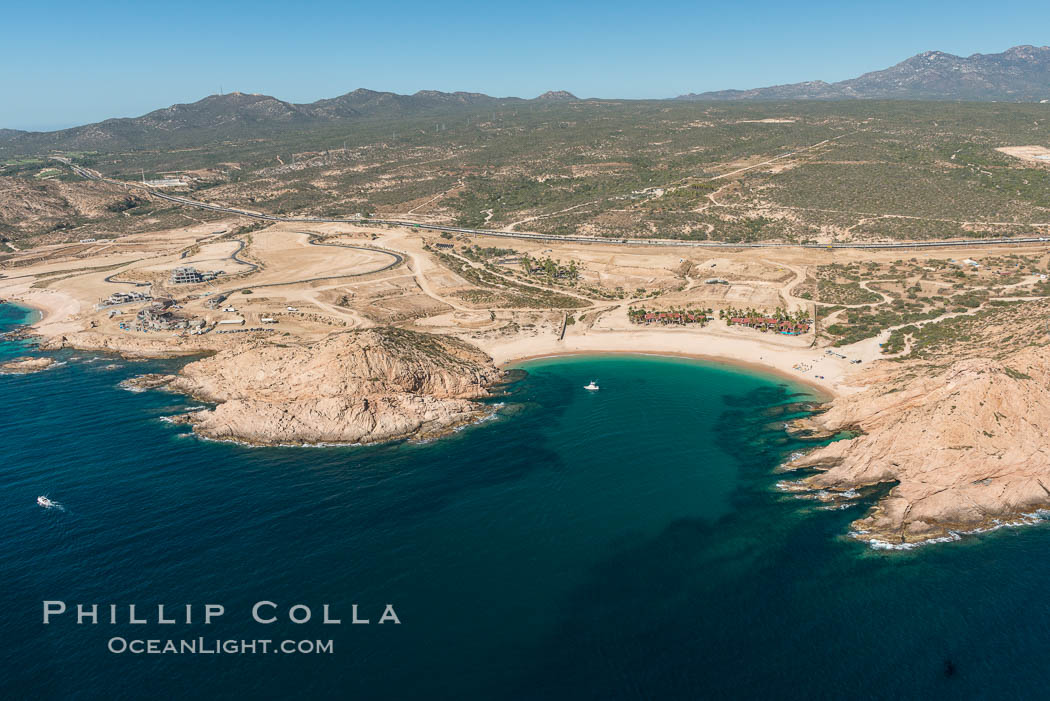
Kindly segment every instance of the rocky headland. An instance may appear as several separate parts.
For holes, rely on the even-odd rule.
[[[475,400],[488,396],[490,386],[499,381],[501,374],[486,354],[456,339],[388,327],[335,334],[311,345],[276,345],[263,342],[248,343],[188,364],[178,375],[145,377],[145,387],[164,386],[218,406],[212,409],[193,412],[181,418],[203,437],[265,445],[338,443],[355,444],[437,436],[488,415],[489,409]]]
[[[865,390],[835,399],[826,410],[796,424],[796,428],[816,438],[848,432],[852,437],[833,442],[787,464],[787,470],[814,468],[819,472],[787,485],[793,491],[804,489],[824,493],[853,493],[857,488],[882,484],[894,485],[869,514],[853,523],[854,536],[878,544],[902,546],[1034,519],[1033,513],[1050,506],[1050,445],[1046,436],[1050,421],[1050,346],[1030,346],[995,357],[972,357],[954,361],[938,369],[926,363],[879,364],[859,376]]]

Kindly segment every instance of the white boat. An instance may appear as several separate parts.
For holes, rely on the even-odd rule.
[[[596,382],[592,380],[588,385],[584,386],[584,390],[597,391],[600,389]]]
[[[55,503],[46,496],[38,496],[37,501],[38,505],[45,508],[51,508],[55,506]]]

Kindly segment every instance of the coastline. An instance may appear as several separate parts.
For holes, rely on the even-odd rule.
[[[727,335],[708,330],[702,333],[633,330],[589,330],[560,339],[552,337],[516,337],[509,339],[463,339],[490,355],[495,366],[503,368],[525,360],[559,355],[630,354],[688,358],[717,364],[721,363],[779,377],[812,389],[824,402],[858,391],[845,380],[857,368],[845,361],[826,354],[823,349],[779,343],[761,336]],[[36,311],[39,317],[28,324],[41,337],[48,339],[79,331],[79,325],[70,318],[79,311],[80,304],[64,295],[52,293],[35,294],[27,290],[9,297],[11,302]],[[166,357],[201,353],[200,347],[181,352],[173,348],[141,348],[86,345],[85,349],[114,351],[126,357]],[[806,366],[805,372],[795,369],[801,365]],[[71,347],[80,345],[73,341]]]
[[[553,337],[517,338],[499,341],[470,340],[493,358],[494,364],[502,368],[530,359],[560,355],[615,354],[652,355],[689,358],[714,363],[722,363],[784,378],[792,382],[811,388],[826,402],[861,390],[849,384],[848,379],[859,367],[847,361],[827,354],[824,349],[771,343],[768,339],[719,335],[711,333],[684,334],[638,330],[618,331],[587,332],[560,340]],[[797,370],[799,366],[807,367],[805,371]]]
[[[825,349],[779,343],[763,337],[729,336],[712,333],[674,333],[643,331],[611,330],[585,332],[559,339],[552,336],[516,336],[511,338],[465,341],[488,355],[493,366],[502,371],[528,362],[565,357],[599,357],[631,356],[688,360],[728,369],[734,369],[781,381],[806,393],[808,400],[818,404],[864,401],[862,396],[850,397],[862,389],[846,383],[859,369],[847,360],[825,354]],[[997,512],[982,521],[961,527],[944,526],[943,532],[911,540],[897,541],[887,529],[865,531],[862,526],[872,513],[853,522],[849,535],[875,549],[906,550],[922,544],[954,541],[962,537],[1004,527],[1035,525],[1047,520],[1039,508],[1026,507],[1022,510]],[[376,440],[256,440],[193,432],[199,439],[256,447],[341,447],[379,444],[404,440],[434,440],[493,418],[492,412],[483,412],[461,422],[444,426],[437,431],[386,437]],[[41,318],[25,322],[35,330],[41,326],[47,313],[52,321],[45,331],[37,333],[45,338],[60,336],[53,327],[68,322],[62,310],[11,299],[10,305],[40,314]],[[95,350],[113,351],[125,358],[160,356],[129,348],[91,348]],[[693,346],[697,350],[683,350],[683,346]],[[69,347],[84,347],[74,342]],[[895,401],[905,395],[893,395]]]
[[[71,317],[80,311],[81,304],[71,297],[53,292],[35,292],[30,289],[18,291],[5,291],[7,303],[34,311],[39,317],[25,324],[44,335],[59,335],[66,332],[78,330],[80,326],[71,321]],[[48,325],[56,327],[48,329]]]
[[[498,363],[501,369],[511,368],[519,364],[531,361],[564,357],[588,357],[625,356],[674,358],[699,361],[712,365],[745,370],[758,374],[776,377],[797,385],[801,385],[813,391],[815,402],[824,403],[832,401],[837,395],[833,388],[805,378],[791,375],[771,365],[721,356],[661,350],[575,350],[571,351],[557,351],[508,359]]]
[[[41,322],[46,315],[46,311],[42,309],[38,306],[27,303],[19,299],[5,298],[3,303],[9,306],[25,310],[27,312],[37,314],[36,318],[28,320],[22,325],[32,327]]]
[[[811,389],[822,404],[850,392],[843,381],[845,373],[838,365],[815,349],[777,346],[761,338],[730,338],[707,334],[699,339],[708,347],[702,352],[680,350],[683,339],[677,334],[637,331],[607,331],[583,334],[562,340],[546,339],[516,339],[508,343],[474,343],[491,356],[495,365],[502,369],[518,363],[542,358],[575,355],[631,355],[685,358],[714,364],[720,364],[774,376]],[[8,303],[34,311],[39,317],[26,324],[47,339],[59,333],[58,329],[44,329],[51,319],[57,324],[64,323],[70,313],[60,305],[48,305],[34,299],[9,299]],[[171,348],[160,351],[88,347],[84,350],[111,350],[125,357],[164,357],[197,354],[199,349],[180,353]],[[820,376],[796,372],[792,366],[800,362],[812,362],[828,361]]]

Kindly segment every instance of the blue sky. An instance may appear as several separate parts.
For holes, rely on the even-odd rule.
[[[997,52],[1018,44],[1047,44],[1050,2],[841,1],[661,2],[465,2],[265,2],[183,0],[169,3],[43,0],[7,4],[0,15],[0,128],[53,129],[119,116],[134,116],[177,102],[190,102],[219,91],[261,92],[298,103],[335,96],[359,87],[410,93],[420,89],[462,90],[531,97],[550,89],[566,89],[580,96],[657,98],[716,89],[743,88],[814,79],[836,81],[885,67],[927,49],[962,54]]]

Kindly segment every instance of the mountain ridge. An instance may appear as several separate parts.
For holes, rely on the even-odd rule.
[[[235,92],[209,95],[195,102],[174,104],[134,117],[109,118],[98,122],[52,131],[31,131],[0,128],[0,138],[22,135],[51,135],[68,134],[82,130],[101,129],[115,125],[132,125],[159,129],[215,127],[230,122],[325,121],[335,119],[414,113],[445,107],[508,104],[553,100],[578,100],[567,91],[549,91],[535,98],[495,97],[480,93],[457,91],[420,90],[410,95],[359,88],[334,98],[325,98],[309,103],[293,103],[266,94]]]
[[[421,90],[410,95],[359,88],[345,94],[308,103],[294,103],[263,94],[237,92],[207,96],[195,102],[174,104],[137,117],[115,118],[55,131],[26,131],[0,128],[0,153],[36,152],[54,149],[90,151],[139,148],[156,143],[158,136],[166,135],[165,143],[183,145],[210,138],[238,138],[246,134],[261,135],[283,128],[310,127],[366,119],[392,119],[476,109],[499,108],[533,104],[547,105],[580,101],[572,92],[550,90],[534,98],[496,97],[477,92]],[[891,67],[834,83],[817,80],[745,90],[727,90],[681,95],[671,101],[730,101],[890,99],[1037,102],[1050,100],[1050,46],[1020,45],[996,54],[973,54],[965,58],[938,51],[924,51]]]
[[[1050,99],[1050,46],[1019,45],[999,53],[987,54],[977,53],[963,57],[939,51],[922,52],[888,68],[863,74],[858,77],[832,83],[819,80],[742,90],[727,90],[679,95],[675,100],[750,100],[825,99],[908,99],[1033,102]]]

